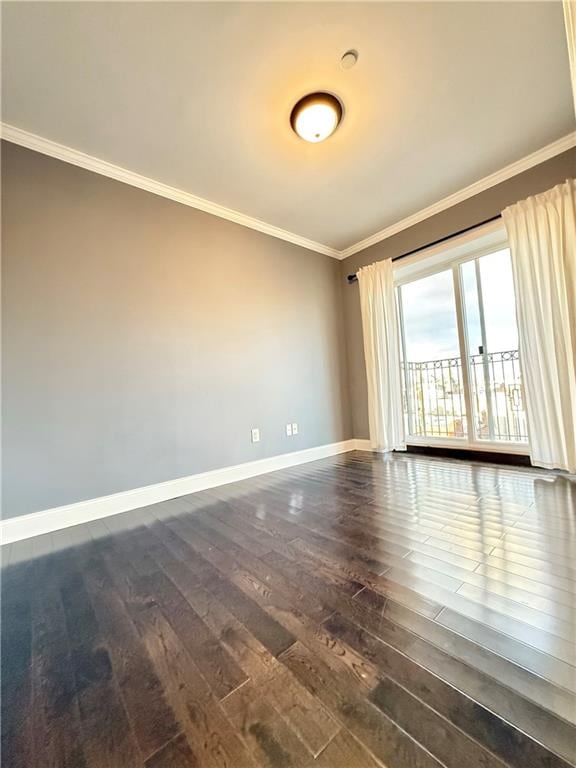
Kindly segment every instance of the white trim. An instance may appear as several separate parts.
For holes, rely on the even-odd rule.
[[[470,198],[535,166],[576,146],[576,131],[575,131],[488,176],[396,223],[387,227],[339,252],[339,258],[342,260],[390,237]]]
[[[426,447],[444,447],[458,450],[479,451],[495,453],[507,453],[521,455],[530,455],[528,443],[520,443],[509,441],[494,442],[486,441],[468,441],[464,438],[445,439],[441,438],[412,436],[408,435],[406,441],[408,446],[412,445]],[[375,452],[369,439],[356,439],[352,441],[355,445],[352,450]]]
[[[363,451],[373,451],[370,439],[354,439],[355,445],[354,450]]]
[[[314,241],[179,189],[169,186],[116,165],[29,132],[6,123],[0,123],[1,138],[10,142],[172,200],[313,251],[342,260],[449,208],[465,200],[576,146],[576,131],[554,142],[418,212],[411,215],[342,250]]]
[[[114,494],[41,511],[0,521],[0,541],[3,545],[154,504],[188,494],[328,457],[358,449],[358,445],[368,441],[349,440],[324,445],[197,474]]]
[[[528,443],[521,443],[509,441],[496,442],[473,440],[468,441],[466,438],[440,438],[412,436],[407,435],[406,440],[408,446],[412,445],[426,447],[441,447],[450,448],[455,450],[487,452],[494,453],[504,453],[522,455],[530,455]]]
[[[113,179],[227,220],[313,251],[338,259],[340,253],[335,249],[282,229],[255,218],[147,177],[50,140],[5,123],[2,123],[2,138],[10,142]]]

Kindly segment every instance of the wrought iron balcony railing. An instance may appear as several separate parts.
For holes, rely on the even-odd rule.
[[[402,365],[404,389],[404,409],[408,434],[415,436],[450,437],[465,437],[468,432],[468,425],[461,358],[457,357],[423,362],[407,362]],[[526,419],[524,412],[518,350],[470,355],[468,371],[476,438],[486,440],[524,442],[528,439]]]

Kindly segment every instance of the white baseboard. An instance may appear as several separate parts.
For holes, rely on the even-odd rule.
[[[369,441],[351,439],[344,441],[311,448],[197,474],[101,497],[41,511],[0,521],[0,543],[7,544],[135,509],[214,487],[354,450],[369,450]]]

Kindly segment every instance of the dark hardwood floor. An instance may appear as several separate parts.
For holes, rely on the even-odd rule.
[[[388,458],[359,451],[222,487],[4,547],[2,623],[3,765],[7,768],[312,768],[565,768],[576,763],[576,483],[548,472],[404,455]]]

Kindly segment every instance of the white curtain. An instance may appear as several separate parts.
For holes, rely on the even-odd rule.
[[[576,180],[569,180],[547,192],[527,199],[505,209],[503,213],[511,249],[518,319],[520,359],[526,403],[532,464],[576,473]]]
[[[405,449],[405,440],[403,414],[397,313],[393,280],[392,260],[386,260],[360,269],[358,273],[367,379],[370,439],[373,450],[382,451],[391,451],[395,449]]]
[[[575,112],[576,114],[576,0],[563,0],[566,32],[571,73],[572,85]]]

